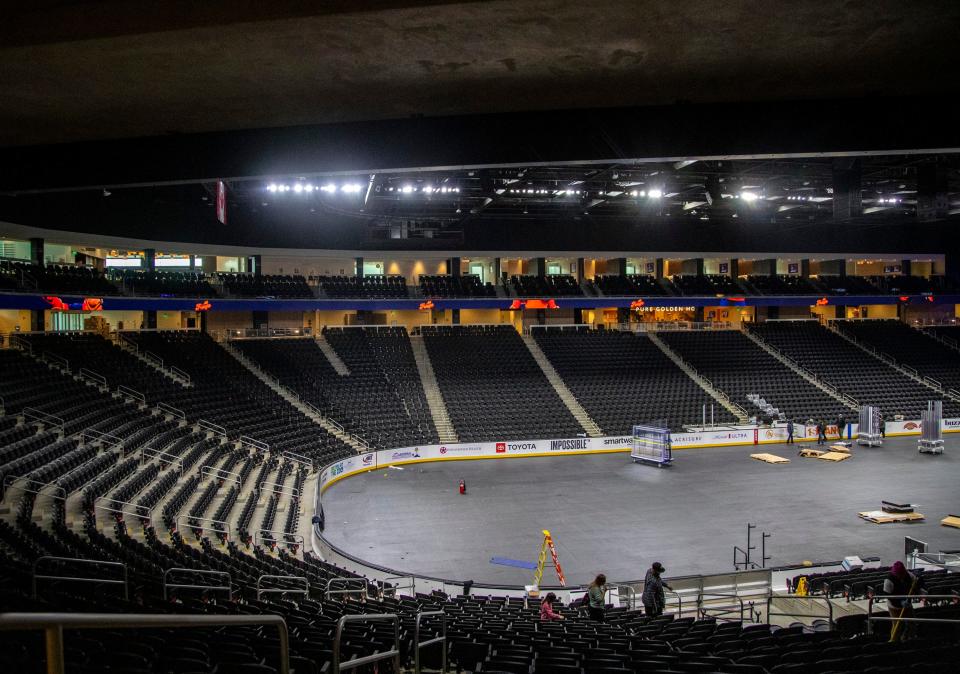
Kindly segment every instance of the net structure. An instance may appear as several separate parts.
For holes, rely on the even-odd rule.
[[[669,465],[672,461],[671,436],[669,428],[658,426],[633,425],[633,446],[631,452],[631,457],[635,462],[640,461],[664,466]]]

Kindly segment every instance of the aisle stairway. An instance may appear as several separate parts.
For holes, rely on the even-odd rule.
[[[325,416],[314,406],[300,399],[299,395],[282,384],[274,377],[265,372],[231,345],[229,341],[224,341],[219,344],[232,356],[258,378],[313,421],[324,428],[330,433],[352,447],[359,453],[369,452],[369,446],[358,438],[344,431],[341,425]],[[324,340],[323,344],[332,352],[328,344]],[[337,358],[344,370],[346,366]]]
[[[441,394],[431,362],[421,335],[410,335],[409,337],[412,349],[433,421],[441,443],[454,443],[459,441],[456,431],[450,419],[446,405]]]
[[[684,360],[664,343],[654,332],[646,332],[648,338],[669,358],[679,367],[719,404],[735,416],[742,425],[749,422],[749,416],[745,410],[732,402],[728,397],[714,387],[708,380],[701,376]]]
[[[532,336],[524,335],[523,340],[529,350],[562,401],[587,434],[591,437],[603,437],[603,432],[577,400],[564,382]]]
[[[346,376],[350,375],[350,370],[332,347],[326,340],[322,333],[315,336],[316,343],[324,354],[331,365],[337,373],[342,376]]]

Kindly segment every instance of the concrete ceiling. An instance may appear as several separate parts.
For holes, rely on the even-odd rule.
[[[0,29],[0,146],[24,145],[436,115],[573,108],[909,95],[948,96],[947,75],[960,66],[960,3],[937,0],[727,0],[593,0],[503,0],[488,2],[403,1],[345,2],[183,0],[74,2],[34,0],[6,13]]]

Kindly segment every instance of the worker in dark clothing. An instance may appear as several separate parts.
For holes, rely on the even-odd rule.
[[[885,424],[884,417],[882,411],[878,411],[878,421],[881,437],[885,439]]]
[[[843,438],[846,425],[846,421],[844,416],[840,415],[837,420],[838,439],[842,440]]]
[[[792,420],[788,420],[786,425],[787,437],[786,444],[794,444],[794,425]]]
[[[890,641],[901,641],[913,636],[915,623],[909,622],[904,623],[899,619],[903,618],[910,619],[913,615],[911,599],[905,598],[894,598],[924,593],[920,586],[920,578],[909,571],[902,562],[896,560],[883,584],[883,595],[894,595],[887,600],[890,617],[898,619],[891,624]]]
[[[642,595],[642,602],[647,616],[657,616],[662,615],[665,604],[664,588],[672,590],[670,586],[664,582],[661,576],[665,569],[660,562],[654,562],[651,567],[646,573],[644,584],[644,589]]]
[[[822,420],[817,421],[817,432],[818,436],[817,440],[817,444],[820,445],[824,444],[827,440],[826,435],[826,423]]]

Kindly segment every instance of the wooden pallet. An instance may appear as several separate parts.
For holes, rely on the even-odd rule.
[[[842,452],[829,451],[823,453],[816,458],[828,461],[836,462],[845,460],[851,458],[852,455],[848,453]]]
[[[835,443],[829,446],[829,450],[835,452],[850,453],[850,444],[846,443]]]
[[[868,521],[879,524],[901,522],[905,522],[920,521],[925,519],[923,515],[917,512],[907,513],[888,513],[881,510],[859,512],[858,516]]]
[[[949,515],[940,521],[942,525],[955,528],[960,528],[960,515]]]
[[[751,454],[750,457],[764,462],[775,464],[779,464],[790,463],[789,459],[777,455],[766,453],[759,453],[755,454]]]
[[[818,449],[807,446],[802,447],[798,453],[799,456],[805,458],[818,458],[825,454],[825,450]]]

